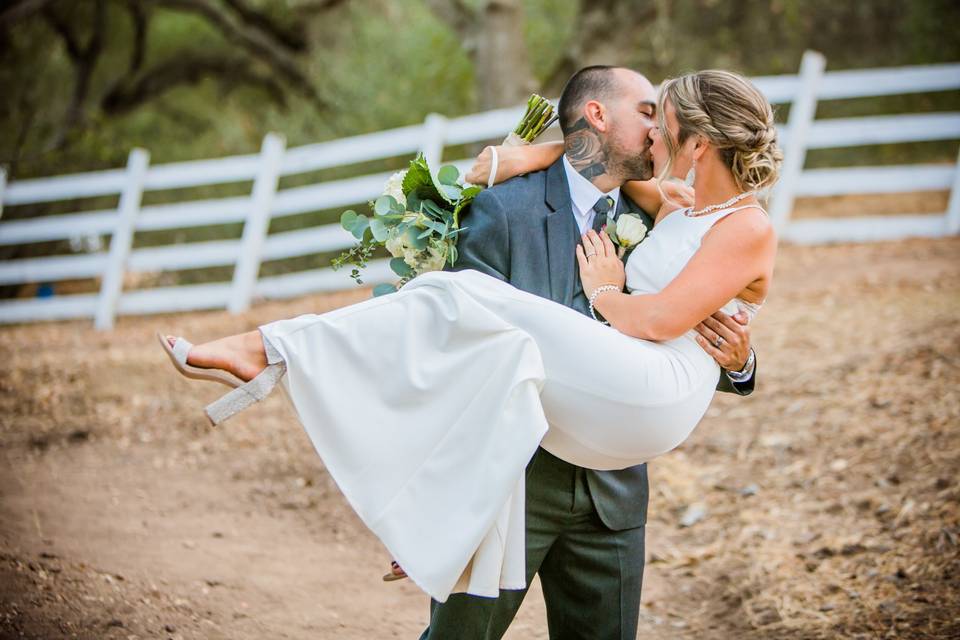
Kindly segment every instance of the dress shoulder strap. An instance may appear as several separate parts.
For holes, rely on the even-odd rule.
[[[765,215],[769,215],[764,208],[759,205],[753,204],[747,204],[734,207],[724,210],[720,211],[715,221],[722,219],[730,214],[738,211],[747,209],[752,208],[756,208],[763,212]]]
[[[717,223],[729,215],[735,212],[751,208],[756,208],[762,211],[765,215],[770,216],[763,207],[753,204],[746,204],[719,211],[709,216],[710,219],[708,228],[712,228]]]

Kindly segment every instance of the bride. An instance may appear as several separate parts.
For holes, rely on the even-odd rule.
[[[267,395],[280,380],[322,460],[350,503],[415,583],[440,602],[455,590],[494,598],[500,590],[525,588],[523,505],[525,465],[539,445],[574,465],[598,469],[626,468],[667,452],[683,442],[702,418],[714,394],[721,369],[697,344],[693,327],[718,309],[755,315],[771,285],[777,238],[755,192],[776,182],[780,159],[771,107],[751,82],[731,72],[710,70],[664,81],[657,101],[658,125],[651,134],[659,179],[694,171],[695,205],[688,209],[661,208],[654,229],[623,265],[609,236],[588,231],[575,251],[583,286],[596,320],[476,271],[427,273],[416,278],[398,292],[320,315],[306,315],[267,324],[254,331],[195,346],[180,338],[160,337],[176,368],[189,377],[215,380],[237,387],[206,410],[215,425]],[[557,157],[550,144],[521,152],[520,170],[538,169]]]

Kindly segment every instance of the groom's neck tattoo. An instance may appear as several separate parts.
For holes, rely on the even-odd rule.
[[[597,177],[607,173],[608,165],[608,156],[605,145],[597,131],[584,118],[580,118],[571,128],[564,140],[565,152],[572,166],[583,176],[592,182]]]

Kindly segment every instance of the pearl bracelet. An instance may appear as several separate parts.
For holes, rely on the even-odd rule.
[[[597,287],[592,293],[589,299],[589,310],[591,315],[594,319],[603,323],[609,325],[609,322],[605,320],[600,320],[595,313],[594,306],[596,300],[599,294],[609,291],[619,292],[622,289],[612,284],[605,284]]]

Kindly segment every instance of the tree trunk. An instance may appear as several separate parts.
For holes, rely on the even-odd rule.
[[[522,104],[537,87],[532,74],[524,36],[524,15],[521,0],[488,0],[483,7],[480,17],[481,27],[476,43],[476,72],[479,107],[484,110]]]

